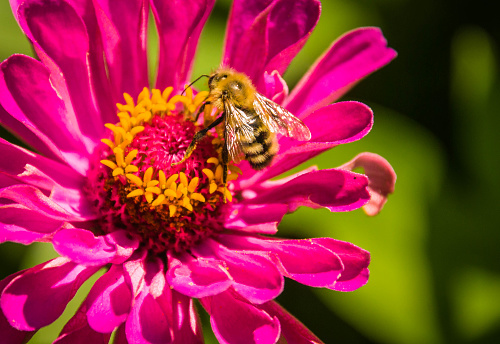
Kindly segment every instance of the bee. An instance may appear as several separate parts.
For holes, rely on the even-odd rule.
[[[221,154],[223,169],[223,183],[225,187],[227,180],[227,166],[230,160],[237,164],[243,159],[247,160],[253,169],[260,170],[269,165],[278,151],[278,146],[276,138],[276,134],[292,137],[301,141],[308,141],[311,137],[310,130],[303,122],[281,106],[257,92],[249,77],[230,68],[221,67],[210,75],[205,75],[208,79],[209,95],[197,114],[201,113],[206,105],[211,104],[221,112],[220,116],[213,122],[205,128],[196,133],[186,151],[182,160],[171,165],[178,165],[187,160],[196,147],[197,142],[201,140],[211,129],[224,122],[224,143]]]

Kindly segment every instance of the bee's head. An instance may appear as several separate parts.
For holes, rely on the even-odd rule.
[[[209,77],[208,84],[211,96],[214,101],[221,100],[222,102],[229,101],[241,108],[251,108],[253,102],[255,90],[249,78],[245,74],[237,72],[235,70],[228,68],[220,68]]]
[[[218,72],[214,73],[209,77],[208,84],[210,90],[212,90],[218,87],[222,81],[226,80],[229,76],[230,75],[228,71],[223,70],[223,71]]]

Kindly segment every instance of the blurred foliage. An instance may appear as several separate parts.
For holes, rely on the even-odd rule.
[[[285,291],[277,300],[327,343],[490,343],[500,341],[500,274],[499,253],[500,233],[497,219],[500,159],[498,139],[500,90],[498,46],[500,33],[497,15],[489,1],[476,1],[473,5],[447,0],[371,0],[325,1],[320,22],[304,49],[293,62],[285,76],[291,88],[320,54],[342,33],[360,26],[379,26],[400,56],[389,65],[361,82],[344,99],[363,101],[375,111],[375,124],[371,133],[361,141],[336,148],[316,158],[310,163],[325,169],[340,165],[364,150],[378,153],[390,161],[399,176],[394,193],[379,216],[367,217],[362,210],[332,214],[325,210],[301,209],[285,218],[280,227],[280,235],[297,238],[327,236],[352,242],[370,251],[372,255],[370,282],[358,291],[345,293],[309,288],[287,280]],[[205,74],[219,65],[230,1],[217,1],[213,14],[202,35],[193,75]],[[50,245],[32,245],[28,248],[7,242],[0,249],[2,276],[45,261],[54,255]],[[6,1],[0,3],[0,57],[4,59],[13,53],[31,54],[31,48],[17,26]],[[56,335],[64,323],[63,319],[36,334],[30,343],[45,343]],[[80,290],[64,314],[65,320],[72,316],[96,276]],[[206,314],[202,313],[207,335],[207,343],[215,343]],[[157,39],[151,24],[149,46],[152,52],[157,51]],[[152,54],[150,76],[154,75],[157,58]]]

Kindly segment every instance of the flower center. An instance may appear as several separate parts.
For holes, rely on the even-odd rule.
[[[170,96],[173,88],[169,87],[162,92],[156,89],[151,92],[145,88],[139,95],[136,103],[130,95],[124,94],[125,104],[117,104],[119,123],[104,125],[111,130],[111,138],[104,138],[95,153],[95,159],[88,177],[87,194],[100,216],[99,227],[105,234],[120,229],[126,229],[133,235],[139,236],[144,247],[157,253],[172,250],[179,252],[186,250],[205,238],[212,236],[223,230],[222,222],[224,207],[224,194],[229,202],[233,196],[222,184],[222,167],[219,163],[222,144],[218,133],[211,133],[199,142],[193,154],[182,164],[170,166],[181,160],[195,133],[204,127],[191,120],[196,116],[197,110],[207,97],[207,92],[201,92],[194,96],[192,90],[188,88],[185,95]],[[212,110],[206,106],[203,118],[205,123],[213,121]],[[236,180],[239,168],[229,165],[229,180]]]

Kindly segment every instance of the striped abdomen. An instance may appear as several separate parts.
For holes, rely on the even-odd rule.
[[[260,119],[258,116],[250,124],[253,130],[253,137],[240,138],[240,140],[245,158],[250,164],[253,169],[260,170],[269,165],[279,149],[275,138],[275,134],[269,131],[269,130]]]

